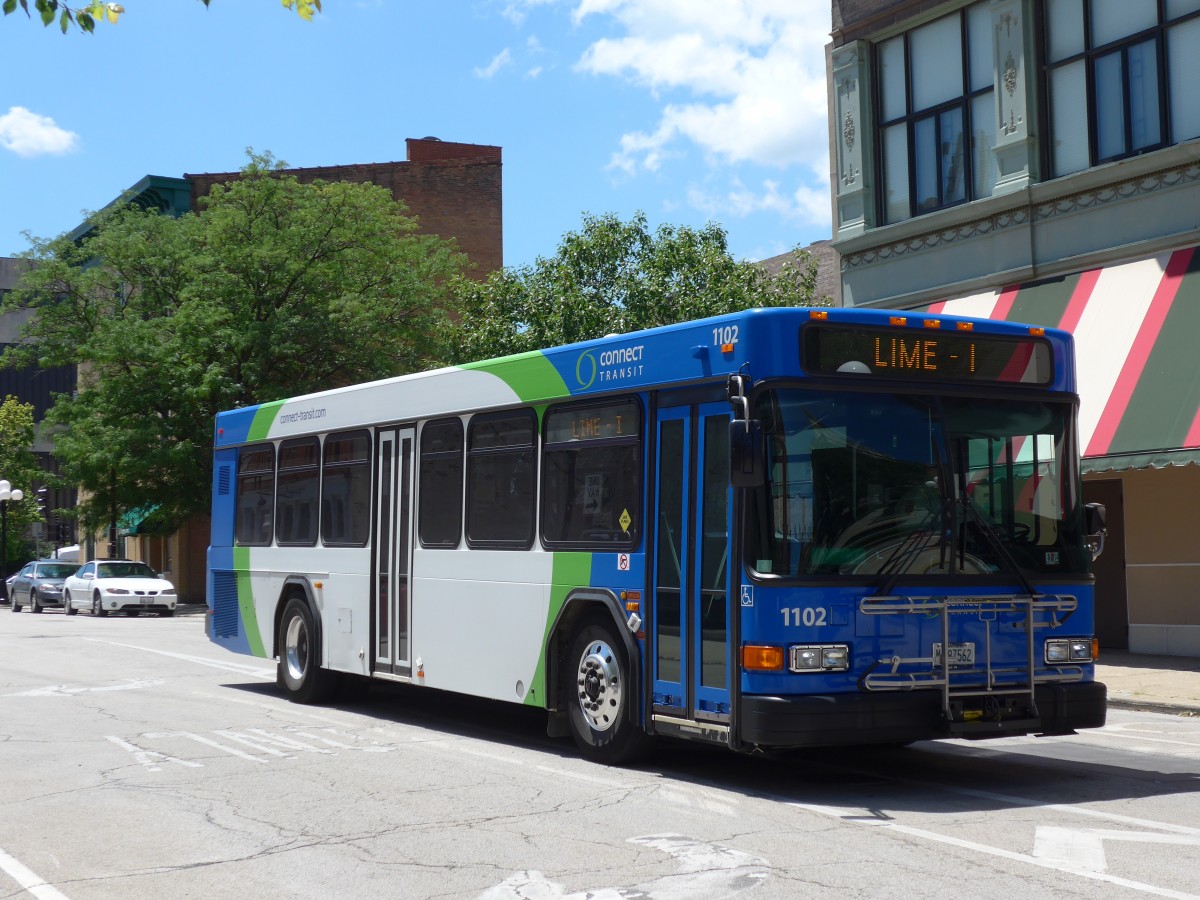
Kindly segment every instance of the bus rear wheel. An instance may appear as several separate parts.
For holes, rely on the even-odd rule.
[[[598,615],[584,620],[574,632],[569,646],[563,698],[572,735],[584,756],[594,761],[610,765],[630,762],[646,750],[648,737],[629,717],[629,704],[637,701],[630,693],[630,665],[612,625]]]
[[[305,704],[319,703],[331,699],[338,683],[333,673],[321,668],[321,656],[319,640],[310,608],[305,600],[294,596],[287,601],[280,623],[277,646],[279,658],[276,682],[285,690],[290,701]]]

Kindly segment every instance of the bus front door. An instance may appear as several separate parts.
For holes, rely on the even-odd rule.
[[[730,715],[730,649],[728,645],[730,558],[729,405],[722,402],[660,409],[657,429],[656,532],[653,622],[654,644],[653,702],[655,715],[661,721],[676,719],[727,725]]]
[[[375,545],[373,618],[372,627],[374,651],[373,671],[400,676],[411,676],[411,611],[410,578],[411,565],[412,479],[414,432],[412,428],[383,429],[377,435],[377,454]]]

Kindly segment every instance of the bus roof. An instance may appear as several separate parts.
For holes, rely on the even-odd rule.
[[[927,342],[949,335],[1001,336],[1016,339],[1036,338],[1049,346],[1053,357],[1052,380],[1039,386],[1044,390],[1075,393],[1073,341],[1068,332],[999,321],[877,309],[805,308],[753,309],[505,357],[394,377],[223,412],[217,415],[214,438],[216,447],[308,433],[350,429],[381,421],[403,421],[457,414],[461,411],[525,404],[542,404],[570,398],[688,385],[744,372],[756,380],[766,377],[808,377],[801,364],[799,334],[803,325],[818,322],[850,331],[887,328],[902,340]]]

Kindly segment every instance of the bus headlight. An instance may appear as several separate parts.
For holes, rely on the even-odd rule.
[[[799,673],[845,671],[849,669],[849,649],[847,645],[794,645],[789,648],[790,654],[789,671]]]
[[[1051,665],[1094,661],[1093,640],[1081,638],[1073,639],[1050,639],[1045,642],[1045,662]]]

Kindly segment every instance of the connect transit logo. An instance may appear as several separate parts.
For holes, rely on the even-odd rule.
[[[587,390],[595,381],[598,369],[597,361],[592,351],[586,351],[579,355],[576,365],[576,377],[579,388]]]

